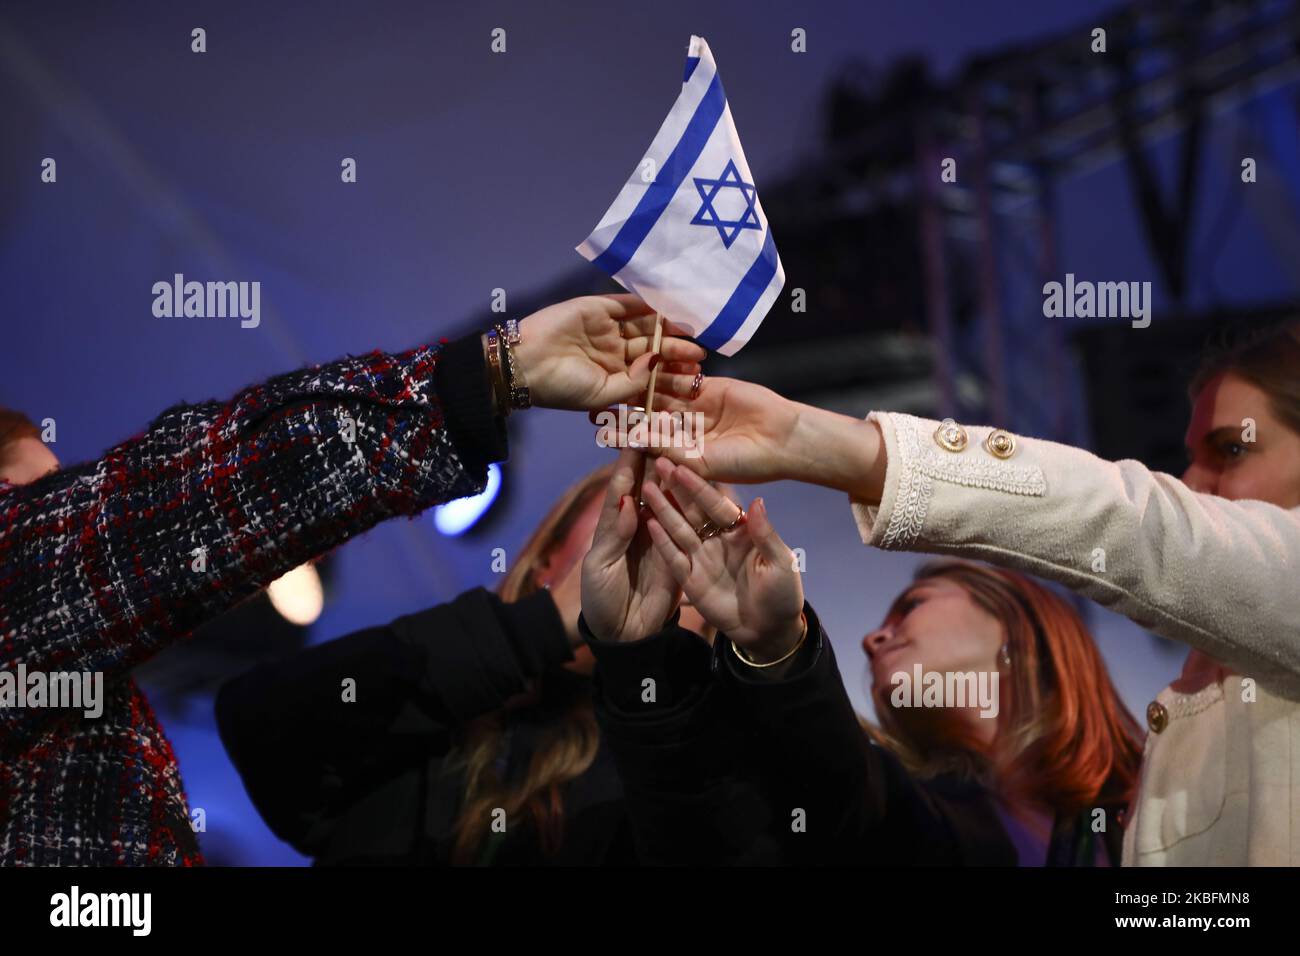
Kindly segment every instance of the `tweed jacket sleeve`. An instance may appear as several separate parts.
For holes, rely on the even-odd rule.
[[[161,414],[144,433],[110,449],[99,460],[62,470],[23,487],[0,483],[0,671],[101,672],[109,682],[189,630],[293,568],[392,516],[413,514],[436,503],[481,491],[489,461],[505,456],[504,433],[491,414],[476,337],[441,347],[424,347],[396,355],[375,353],[296,371],[243,390],[230,401],[176,406]],[[0,753],[21,751],[37,732],[75,709],[0,707]]]
[[[853,502],[853,512],[864,542],[881,548],[938,553],[982,560],[1059,582],[1163,636],[1195,647],[1284,696],[1300,699],[1300,512],[1257,501],[1233,501],[1194,492],[1171,475],[1153,472],[1134,460],[1108,462],[1080,449],[1037,439],[1018,437],[1009,457],[999,457],[985,445],[992,428],[966,427],[947,446],[936,433],[940,423],[903,414],[877,412],[868,417],[881,428],[889,460],[880,507]]]

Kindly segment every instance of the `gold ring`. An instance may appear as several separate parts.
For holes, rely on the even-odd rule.
[[[704,380],[704,373],[701,371],[694,377],[690,393],[690,397],[693,399],[698,397]]]
[[[738,513],[735,519],[727,526],[719,529],[717,533],[722,534],[735,530],[738,527],[747,519],[746,511],[738,506]]]
[[[738,513],[736,517],[731,523],[724,527],[718,525],[711,520],[708,520],[696,530],[696,534],[703,540],[707,540],[711,538],[734,530],[746,520],[747,515],[744,509],[738,507]]]

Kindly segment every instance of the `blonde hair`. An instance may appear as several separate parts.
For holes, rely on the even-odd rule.
[[[505,711],[498,710],[467,723],[450,764],[463,769],[465,781],[462,802],[454,829],[452,861],[461,865],[477,862],[483,852],[494,808],[503,808],[508,820],[526,819],[531,822],[544,855],[554,855],[564,837],[563,787],[590,768],[599,747],[599,733],[588,692],[564,695],[557,703],[557,719],[548,720],[523,778],[512,785],[502,779],[496,768],[509,718]],[[538,573],[556,549],[562,546],[579,517],[608,484],[614,465],[601,466],[571,486],[551,508],[531,536],[496,591],[503,601],[511,604],[539,590]]]

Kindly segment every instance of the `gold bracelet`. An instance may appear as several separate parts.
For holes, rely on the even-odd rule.
[[[487,331],[485,338],[486,342],[485,352],[491,377],[490,385],[497,413],[503,417],[508,415],[510,410],[510,403],[508,394],[506,390],[505,377],[502,369],[500,336],[497,328],[492,328]]]
[[[504,356],[503,364],[506,374],[505,388],[511,410],[531,408],[531,395],[521,371],[515,361],[512,346],[521,343],[521,337],[518,320],[508,320],[504,326],[498,325],[496,329]]]
[[[759,669],[771,667],[784,662],[797,653],[806,640],[808,633],[808,622],[805,614],[801,611],[802,633],[795,645],[787,654],[776,660],[766,663],[758,663],[751,660],[733,642],[729,642],[735,656],[748,666]]]

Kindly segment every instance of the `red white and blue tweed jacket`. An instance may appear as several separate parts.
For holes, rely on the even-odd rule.
[[[294,372],[244,390],[229,402],[177,406],[163,413],[143,434],[111,449],[100,460],[62,470],[22,487],[0,482],[0,672],[103,672],[105,703],[99,718],[86,718],[81,710],[0,705],[0,863],[11,865],[188,865],[202,862],[173,751],[129,671],[149,656],[297,565],[396,515],[411,515],[439,502],[481,491],[488,462],[505,457],[504,430],[491,412],[478,337],[392,356],[378,353]]]

